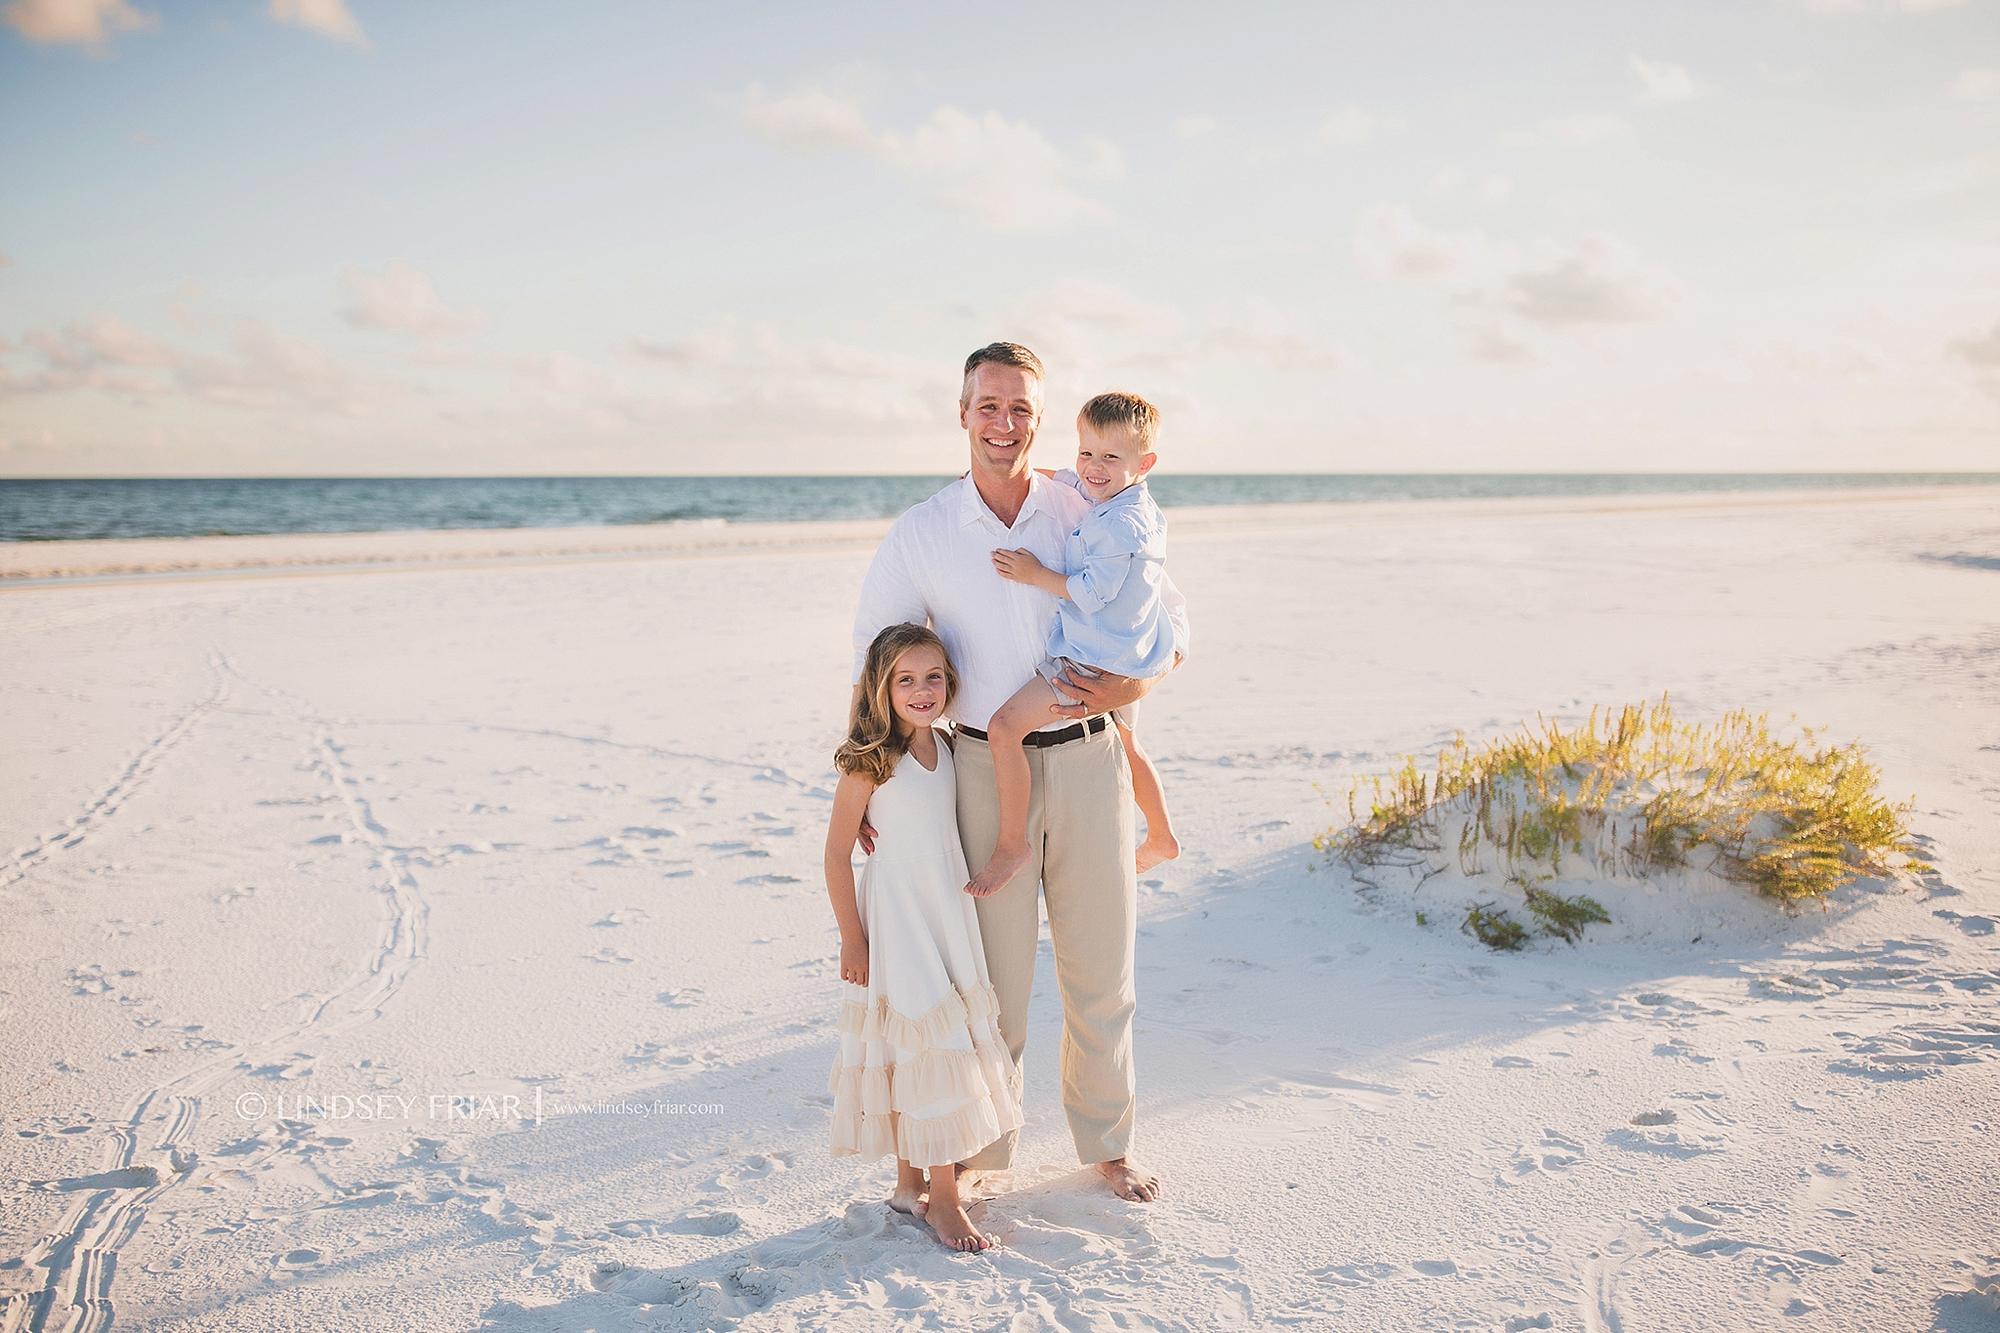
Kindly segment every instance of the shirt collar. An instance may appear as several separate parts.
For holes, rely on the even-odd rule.
[[[1117,508],[1140,504],[1148,495],[1145,481],[1141,479],[1117,494],[1102,502],[1095,504],[1092,509],[1092,514],[1100,516]]]
[[[971,526],[985,521],[997,527],[1005,527],[981,497],[971,476],[968,472],[961,479],[962,495],[960,503],[960,526]],[[1012,527],[1019,528],[1023,521],[1039,513],[1050,512],[1050,488],[1056,484],[1038,473],[1031,470],[1029,492]]]

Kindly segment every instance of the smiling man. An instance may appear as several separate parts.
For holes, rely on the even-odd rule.
[[[1136,1088],[1132,1046],[1136,912],[1133,798],[1129,765],[1108,711],[1141,699],[1156,681],[1105,675],[1084,681],[1063,677],[1066,691],[1083,702],[1026,739],[1031,775],[1028,866],[977,905],[988,969],[1000,1003],[1000,1030],[1013,1061],[1017,1097],[1039,934],[1038,898],[1046,908],[1063,1008],[1062,1095],[1077,1152],[1125,1198],[1146,1202],[1158,1197],[1159,1180],[1131,1164]],[[1043,410],[1043,367],[1031,350],[996,342],[971,354],[965,365],[959,415],[970,445],[969,472],[898,519],[878,551],[865,580],[855,625],[856,675],[877,632],[895,623],[930,624],[949,649],[962,684],[953,706],[960,834],[970,873],[985,864],[998,839],[998,798],[985,729],[994,712],[1036,672],[1057,619],[1056,599],[1041,588],[1001,579],[991,557],[995,550],[1028,549],[1049,568],[1061,568],[1065,539],[1092,507],[1083,494],[1039,475],[1029,462]],[[974,1171],[1010,1167],[1017,1135],[1012,1131],[961,1165]],[[1184,599],[1168,580],[1163,590],[1180,656],[1188,645]]]

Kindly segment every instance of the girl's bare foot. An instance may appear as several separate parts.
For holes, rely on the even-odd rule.
[[[1142,874],[1163,862],[1177,858],[1181,849],[1177,841],[1171,834],[1149,834],[1147,840],[1136,849],[1136,869]]]
[[[962,1206],[955,1203],[947,1207],[941,1202],[931,1209],[926,1219],[944,1244],[962,1252],[978,1252],[990,1248],[993,1243],[991,1238],[981,1233],[974,1227]]]
[[[912,1167],[899,1159],[897,1184],[888,1202],[894,1210],[920,1218],[926,1215],[928,1199],[928,1189],[925,1173],[920,1169]]]
[[[935,1167],[931,1173],[930,1205],[926,1219],[944,1244],[962,1252],[978,1252],[990,1248],[994,1242],[974,1227],[965,1211],[960,1191],[961,1175],[959,1168]]]
[[[996,846],[986,865],[966,887],[966,892],[977,898],[989,896],[1010,882],[1030,861],[1030,850],[1024,840],[1018,847]]]

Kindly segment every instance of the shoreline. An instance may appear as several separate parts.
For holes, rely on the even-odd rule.
[[[23,542],[0,545],[0,590],[175,579],[381,572],[849,549],[879,542],[893,519],[735,523],[710,519],[656,524],[590,527],[455,529]],[[1280,526],[1314,528],[1436,516],[1488,519],[1575,514],[1744,511],[1950,501],[2000,503],[2000,486],[1936,486],[1579,496],[1328,502],[1167,508],[1171,524],[1180,533]]]

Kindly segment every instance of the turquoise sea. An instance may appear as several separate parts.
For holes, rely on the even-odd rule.
[[[949,483],[945,476],[782,477],[756,477],[0,480],[0,541],[475,528],[599,526],[702,520],[757,522],[890,517]],[[1185,506],[1648,494],[2000,483],[2000,473],[1778,474],[1456,474],[1162,475],[1150,484],[1163,507]]]

